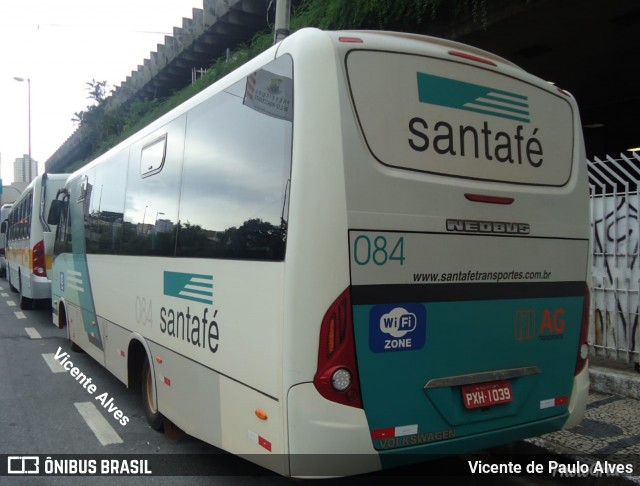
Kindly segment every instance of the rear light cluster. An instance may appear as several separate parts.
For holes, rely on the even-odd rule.
[[[355,37],[339,37],[339,41],[345,43],[363,43],[363,41],[361,38]]]
[[[47,276],[46,269],[46,259],[44,246],[44,242],[45,241],[41,240],[35,244],[33,249],[32,256],[32,264],[33,272],[36,276],[45,277]]]
[[[448,51],[449,55],[462,58],[468,60],[476,62],[493,66],[497,66],[497,64],[491,60],[481,57],[470,54],[466,52],[452,50]]]
[[[477,202],[495,204],[509,205],[514,202],[514,198],[508,197],[504,197],[487,195],[479,194],[465,193],[464,195],[466,199],[473,202]]]
[[[578,352],[574,376],[578,374],[583,370],[587,363],[589,351],[588,342],[587,343],[588,336],[590,305],[590,292],[586,283],[585,285],[584,296],[582,314],[582,318],[580,336],[578,344]]]
[[[317,371],[314,380],[314,384],[319,393],[325,398],[331,401],[358,408],[362,408],[362,403],[356,363],[350,290],[346,289],[333,303],[326,312],[321,324]]]

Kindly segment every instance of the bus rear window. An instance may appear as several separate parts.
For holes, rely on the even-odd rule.
[[[464,63],[423,56],[377,51],[355,50],[349,53],[346,62],[350,91],[360,126],[369,149],[375,158],[385,165],[415,171],[470,179],[547,186],[562,186],[568,182],[571,172],[574,145],[573,110],[568,100],[553,92],[492,70],[474,67]]]

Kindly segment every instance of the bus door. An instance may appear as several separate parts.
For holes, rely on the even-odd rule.
[[[95,306],[91,290],[85,248],[84,228],[87,199],[91,197],[91,186],[88,175],[84,174],[70,180],[65,189],[60,191],[50,213],[57,212],[59,217],[51,219],[52,224],[58,222],[54,250],[56,262],[56,272],[52,277],[52,294],[55,306],[64,299],[66,315],[62,316],[58,315],[59,309],[54,309],[58,322],[64,319],[67,327],[70,340],[84,350],[95,359],[104,365],[104,350],[102,336],[95,310]]]

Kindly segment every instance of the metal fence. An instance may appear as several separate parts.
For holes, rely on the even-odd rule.
[[[608,358],[637,366],[640,361],[639,299],[640,283],[640,260],[639,256],[640,232],[639,216],[640,200],[639,186],[640,178],[640,157],[636,152],[628,156],[622,155],[616,159],[609,157],[588,161],[589,181],[590,189],[593,263],[592,272],[591,319],[589,338],[592,355]]]

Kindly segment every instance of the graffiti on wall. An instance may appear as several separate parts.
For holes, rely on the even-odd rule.
[[[594,284],[592,294],[594,313],[592,341],[596,348],[605,352],[607,357],[627,358],[630,352],[637,363],[640,346],[639,314],[640,268],[639,252],[640,240],[640,219],[637,205],[622,195],[592,197],[593,273]]]

